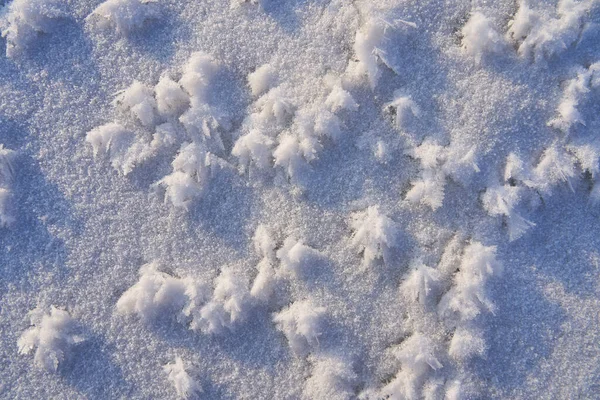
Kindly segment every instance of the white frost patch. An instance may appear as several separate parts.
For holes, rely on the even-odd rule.
[[[239,168],[240,172],[243,172],[252,165],[259,169],[265,169],[271,167],[273,158],[272,149],[274,142],[271,138],[263,134],[258,129],[253,129],[247,134],[241,137],[236,141],[231,154],[239,159]]]
[[[467,361],[477,356],[481,357],[485,354],[487,347],[481,331],[475,328],[469,327],[459,327],[454,331],[449,348],[449,355],[456,360],[463,362]]]
[[[156,100],[156,104],[158,111],[162,116],[171,117],[179,117],[189,105],[190,100],[188,94],[183,89],[180,84],[174,81],[168,75],[163,75],[154,88]]]
[[[143,125],[147,127],[154,127],[156,119],[155,113],[157,105],[151,88],[138,81],[135,81],[130,87],[118,94],[113,104],[125,111],[129,111],[131,115]]]
[[[380,395],[383,398],[404,399],[402,398],[413,399],[419,398],[419,392],[430,372],[442,368],[442,364],[439,362],[434,343],[430,338],[420,333],[415,333],[405,341],[395,350],[394,354],[401,364],[401,368],[393,380],[382,389]]]
[[[561,130],[564,134],[569,134],[573,126],[578,124],[585,125],[585,121],[578,108],[579,104],[586,100],[586,95],[593,89],[600,89],[600,62],[596,62],[587,69],[579,68],[576,70],[578,75],[566,82],[561,100],[557,108],[557,114],[559,115],[548,122],[548,126]]]
[[[168,374],[168,378],[172,383],[179,397],[186,400],[197,398],[202,391],[202,389],[199,383],[189,375],[185,368],[181,357],[176,357],[175,362],[167,364],[163,366],[164,371]]]
[[[422,305],[427,305],[434,295],[437,287],[441,278],[441,274],[435,269],[418,262],[412,268],[405,281],[403,281],[400,287],[400,291],[402,295],[406,300],[415,302],[417,301]]]
[[[133,134],[121,125],[117,123],[113,122],[95,128],[86,134],[86,140],[93,148],[94,158],[101,154],[108,154],[110,161],[115,169],[119,169],[124,162],[126,154],[130,144]]]
[[[459,324],[473,320],[484,311],[494,312],[494,305],[487,293],[489,279],[502,273],[502,264],[496,260],[496,246],[487,247],[478,242],[474,242],[465,247],[459,270],[454,276],[454,286],[442,298],[438,306],[438,312],[443,318],[447,318],[450,324]]]
[[[594,0],[575,1],[571,0],[559,0],[556,9],[556,18],[541,10],[535,10],[529,7],[526,0],[520,0],[519,8],[513,19],[509,23],[509,29],[507,35],[518,47],[518,55],[538,61],[546,57],[550,57],[560,54],[578,41],[588,14],[598,3]]]
[[[224,328],[232,328],[235,323],[244,321],[249,304],[248,280],[243,276],[234,272],[230,269],[223,269],[215,281],[215,287],[212,300],[201,309],[200,314],[203,320],[202,330],[208,333],[218,333],[222,332]]]
[[[325,308],[315,306],[308,300],[306,301],[296,301],[287,308],[274,315],[273,319],[278,329],[284,333],[293,352],[299,356],[304,356],[313,348],[319,345],[318,339],[322,332],[322,327],[325,316]]]
[[[29,314],[32,327],[25,331],[18,340],[17,345],[21,354],[29,354],[35,350],[34,359],[34,364],[38,367],[46,370],[50,372],[55,372],[58,368],[67,358],[71,350],[72,346],[83,341],[83,338],[75,334],[76,323],[70,316],[68,312],[51,306],[49,314],[38,308],[32,311]]]
[[[350,362],[343,358],[332,355],[316,355],[311,357],[313,367],[311,377],[306,380],[303,393],[303,398],[313,400],[319,399],[342,400],[348,400],[356,398],[354,388],[357,383],[358,376],[354,371]]]
[[[410,96],[403,96],[400,92],[396,91],[394,94],[394,98],[391,102],[386,104],[385,107],[387,109],[395,109],[395,124],[398,129],[405,129],[411,117],[420,117],[420,109]]]
[[[56,23],[57,19],[63,18],[67,15],[63,9],[63,2],[56,0],[13,0],[7,7],[0,20],[0,28],[2,33],[2,37],[6,38],[7,43],[6,48],[6,56],[11,58],[17,56],[24,51],[36,38],[39,34],[52,32]]]
[[[359,105],[354,99],[350,93],[339,86],[334,86],[325,101],[325,105],[334,113],[342,110],[355,111],[359,109]]]
[[[156,0],[107,0],[99,5],[86,19],[88,21],[103,29],[112,28],[120,35],[127,36],[140,29],[149,21],[160,17],[160,12]]]
[[[150,322],[158,317],[160,313],[168,310],[173,311],[181,309],[187,300],[185,295],[186,289],[184,282],[180,279],[159,271],[159,265],[156,263],[150,263],[141,267],[139,273],[139,281],[126,291],[119,299],[116,305],[117,312],[124,315],[138,315],[144,322]]]
[[[573,189],[570,180],[576,176],[575,159],[561,147],[557,145],[553,145],[546,149],[538,163],[533,169],[531,179],[525,182],[529,186],[538,190],[544,194],[550,194],[553,187],[561,183],[567,183],[572,191]]]
[[[522,217],[516,210],[523,196],[524,188],[520,186],[498,185],[486,189],[482,196],[482,200],[484,208],[491,216],[504,216],[506,219],[510,241],[514,241],[524,235],[524,233],[536,224]]]
[[[266,92],[272,88],[277,85],[278,76],[276,70],[269,64],[264,64],[248,75],[248,84],[250,87],[251,91],[254,96],[259,96]]]
[[[412,203],[418,203],[429,206],[434,210],[442,206],[443,202],[446,179],[450,178],[456,182],[465,185],[469,183],[474,173],[479,172],[479,168],[475,161],[476,156],[475,147],[467,149],[452,145],[445,147],[439,145],[430,139],[426,139],[420,146],[415,147],[407,152],[411,157],[419,160],[421,165],[421,178],[412,182],[413,186],[406,195],[406,200]]]
[[[506,43],[503,37],[496,29],[493,23],[490,19],[480,12],[473,12],[467,22],[463,27],[461,31],[462,37],[462,48],[466,53],[475,58],[477,63],[481,62],[486,55],[502,53],[506,48]]]
[[[371,15],[365,17],[366,21],[361,28],[357,31],[354,44],[354,51],[356,56],[357,62],[349,65],[348,71],[349,75],[366,76],[371,88],[375,89],[381,76],[381,71],[379,67],[380,62],[396,73],[395,67],[389,62],[384,48],[385,42],[389,40],[388,33],[391,30],[397,30],[401,27],[411,29],[418,27],[413,23],[401,20],[386,21],[382,16]]]
[[[311,247],[307,246],[303,242],[292,237],[288,237],[284,242],[282,247],[275,253],[281,264],[281,271],[294,277],[301,277],[312,270],[321,258],[323,257],[321,253]]]
[[[170,201],[174,207],[188,209],[194,200],[202,196],[214,172],[219,168],[226,167],[226,162],[207,151],[201,145],[194,143],[190,143],[184,145],[172,163],[173,172],[154,184],[165,188],[165,202]]]
[[[252,297],[264,302],[267,302],[271,297],[279,280],[279,277],[275,268],[275,251],[276,243],[273,239],[271,233],[266,226],[261,224],[257,228],[253,240],[255,250],[262,258],[257,267],[258,273],[254,280],[250,293]]]
[[[382,259],[387,265],[390,261],[390,255],[391,248],[397,247],[398,233],[398,227],[396,223],[385,215],[380,212],[378,206],[370,206],[366,210],[353,214],[351,222],[351,226],[354,231],[351,244],[363,254],[363,267],[367,267],[377,260]]]

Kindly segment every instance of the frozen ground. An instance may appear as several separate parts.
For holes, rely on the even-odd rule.
[[[182,398],[231,399],[478,399],[599,398],[600,383],[600,0],[411,1],[407,0],[200,0],[14,0],[1,2],[0,93],[0,397],[8,399],[159,399]]]

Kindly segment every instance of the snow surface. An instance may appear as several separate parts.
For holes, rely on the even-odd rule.
[[[0,2],[0,312],[0,399],[194,399],[468,399],[597,398],[600,390],[600,0],[441,1],[437,0],[68,0],[9,0]]]

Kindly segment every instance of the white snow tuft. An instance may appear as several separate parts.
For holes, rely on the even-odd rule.
[[[463,27],[461,31],[462,37],[462,47],[466,53],[475,58],[476,62],[481,62],[486,55],[502,53],[506,48],[506,43],[504,39],[496,29],[493,23],[490,19],[480,12],[473,12],[467,22]]]
[[[308,300],[304,301],[297,301],[293,303],[287,308],[278,313],[273,316],[273,320],[279,330],[283,332],[286,337],[293,352],[299,356],[304,356],[313,348],[319,345],[318,339],[322,332],[322,327],[326,311],[324,307],[316,307]]]
[[[395,109],[395,124],[398,129],[402,129],[406,128],[408,122],[411,116],[416,117],[420,116],[420,109],[410,96],[403,96],[400,92],[396,91],[394,94],[394,98],[391,102],[386,104],[384,108],[390,108]]]
[[[122,110],[127,111],[143,125],[147,127],[153,127],[155,123],[156,119],[155,113],[157,105],[151,88],[138,81],[134,81],[130,87],[120,93],[115,99],[114,104],[122,109]]]
[[[29,354],[35,350],[34,359],[34,364],[38,367],[46,370],[50,372],[55,372],[58,368],[68,357],[72,346],[84,340],[74,333],[76,324],[67,311],[56,308],[52,306],[48,314],[39,308],[32,311],[29,314],[32,327],[23,333],[18,340],[19,353],[24,354]]]
[[[86,141],[92,145],[94,156],[95,157],[102,153],[108,154],[110,160],[114,169],[119,169],[124,162],[133,134],[121,125],[115,122],[111,122],[93,129],[86,134]]]
[[[491,277],[499,275],[502,270],[502,264],[496,260],[496,246],[487,247],[478,242],[474,242],[465,247],[459,270],[454,277],[454,286],[442,298],[438,306],[439,314],[443,317],[448,318],[450,323],[458,323],[473,320],[484,311],[494,312],[494,305],[488,295],[488,282]]]
[[[400,291],[404,298],[410,301],[417,301],[422,305],[426,305],[432,298],[435,294],[435,290],[441,278],[440,274],[436,269],[428,267],[421,263],[417,263],[411,270],[406,279],[400,286]]]
[[[158,112],[163,116],[177,117],[181,115],[185,109],[189,106],[189,96],[183,89],[180,84],[174,81],[168,75],[163,75],[154,88],[156,99],[156,104]]]
[[[111,28],[115,29],[116,33],[123,36],[128,36],[144,27],[148,21],[160,18],[160,11],[156,0],[107,0],[99,5],[86,19],[86,20],[103,29]]]
[[[281,271],[294,277],[301,277],[310,272],[322,257],[322,254],[316,250],[304,244],[302,240],[297,240],[293,237],[288,237],[284,242],[282,247],[275,253],[281,264]]]
[[[482,196],[482,200],[484,208],[491,216],[504,216],[506,219],[510,241],[513,241],[521,237],[528,230],[536,224],[522,217],[515,209],[520,202],[523,195],[524,188],[520,186],[503,185],[503,186],[488,187]]]
[[[594,0],[583,1],[565,0],[559,0],[556,7],[557,19],[542,10],[535,10],[529,7],[526,0],[520,0],[519,9],[509,24],[507,36],[517,44],[519,55],[539,61],[545,57],[550,57],[560,54],[578,41],[585,23],[585,18],[598,3]]]
[[[181,357],[176,357],[174,363],[169,363],[163,366],[164,371],[168,374],[168,378],[172,383],[179,397],[186,400],[197,398],[202,391],[200,384],[189,375],[185,368]]]
[[[3,37],[6,38],[6,56],[12,58],[16,57],[27,49],[40,33],[52,33],[57,19],[65,18],[67,15],[63,9],[63,2],[56,0],[13,0],[7,7],[0,19],[0,29]]]
[[[340,357],[326,354],[310,356],[313,366],[311,377],[306,380],[303,393],[303,398],[313,400],[319,399],[342,400],[348,400],[356,398],[354,388],[358,380],[358,376],[354,371],[350,362]]]
[[[432,371],[442,368],[442,365],[438,359],[433,341],[428,337],[420,333],[414,333],[411,337],[406,340],[395,350],[394,354],[401,364],[401,368],[393,380],[382,389],[380,395],[383,398],[401,399],[405,398],[410,399],[414,399],[419,398],[419,392],[428,374]]]
[[[351,244],[363,254],[363,267],[370,266],[375,260],[382,259],[387,265],[391,261],[390,254],[391,249],[397,246],[398,234],[398,227],[395,222],[379,211],[379,206],[372,206],[363,211],[355,213],[352,217],[351,226],[354,231]]]
[[[250,87],[251,91],[254,96],[258,96],[268,91],[275,86],[276,86],[278,78],[276,70],[269,64],[264,64],[248,75],[248,83]]]
[[[136,314],[145,322],[150,322],[157,318],[161,312],[168,311],[176,311],[182,308],[186,301],[185,293],[186,289],[185,284],[180,279],[159,271],[159,264],[155,262],[144,265],[140,268],[139,275],[139,281],[126,291],[119,299],[116,305],[117,312],[124,315],[131,315]]]

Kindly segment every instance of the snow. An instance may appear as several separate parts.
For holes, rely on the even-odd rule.
[[[53,0],[49,1],[43,0],[16,0],[7,5],[0,21],[0,28],[2,32],[2,37],[6,38],[6,56],[12,58],[17,57],[27,49],[34,42],[37,34],[48,34],[52,32],[58,19],[67,17],[60,2]]]
[[[103,29],[113,28],[118,35],[128,36],[137,30],[139,30],[150,20],[157,19],[160,15],[159,9],[156,0],[107,0],[99,5],[87,18],[92,23]]]
[[[66,361],[74,345],[81,342],[83,338],[74,334],[74,331],[76,322],[72,319],[68,312],[51,306],[49,313],[45,313],[40,309],[35,309],[29,313],[32,327],[25,331],[20,337],[17,343],[20,354],[30,354],[34,351],[34,357],[33,361],[36,367],[44,369],[50,372],[56,372],[61,365]]]
[[[494,26],[493,22],[481,12],[473,12],[467,22],[463,27],[461,31],[462,37],[462,47],[466,53],[475,58],[476,62],[479,63],[487,56],[491,54],[501,54],[505,49],[506,45],[503,38]]]
[[[309,300],[297,301],[293,303],[287,308],[274,315],[273,320],[276,325],[277,329],[283,332],[293,352],[298,356],[304,356],[319,345],[319,337],[322,333],[322,327],[326,314],[326,309],[323,307],[316,306]]]
[[[600,3],[596,0],[465,1],[343,0],[295,0],[277,1],[7,0],[0,4],[0,242],[0,398],[263,399],[461,399],[594,398],[598,390],[599,341],[600,179]]]
[[[173,363],[166,364],[163,368],[168,375],[168,379],[172,382],[176,390],[178,396],[183,399],[190,399],[197,398],[197,395],[202,392],[202,388],[186,371],[181,357],[177,357]]]

